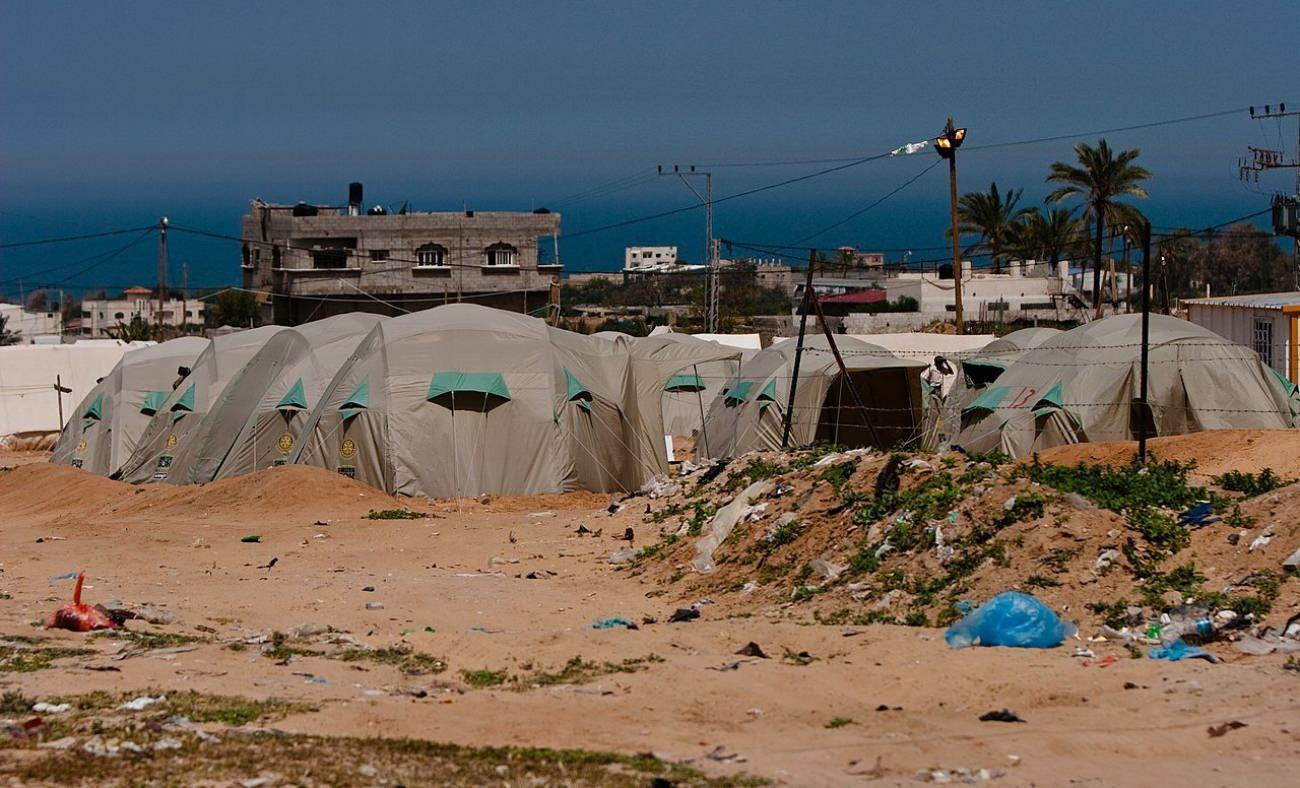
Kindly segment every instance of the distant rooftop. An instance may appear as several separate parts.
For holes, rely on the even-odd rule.
[[[1194,299],[1185,299],[1183,303],[1210,306],[1217,306],[1280,310],[1288,306],[1300,305],[1300,290],[1290,292],[1268,293]]]

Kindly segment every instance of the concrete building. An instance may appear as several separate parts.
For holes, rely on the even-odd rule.
[[[1182,304],[1187,310],[1189,320],[1232,341],[1253,349],[1265,364],[1295,384],[1300,382],[1300,291],[1184,300]]]
[[[671,267],[676,265],[678,258],[678,246],[632,246],[625,248],[625,259],[624,270],[642,272],[646,269],[652,269],[658,266],[664,266]]]
[[[118,299],[83,299],[80,324],[80,337],[107,338],[120,325],[128,324],[136,317],[141,317],[147,324],[154,325],[159,322],[159,302],[150,289],[139,285],[124,291]],[[205,304],[197,299],[165,299],[162,304],[161,321],[163,325],[178,329],[186,325],[202,326],[205,318]]]
[[[4,316],[6,330],[18,333],[21,344],[59,344],[62,340],[63,324],[61,311],[57,308],[51,311],[30,312],[24,309],[20,304],[0,304],[0,316]]]
[[[443,212],[387,211],[379,206],[363,210],[361,183],[349,187],[348,204],[340,208],[305,204],[280,205],[254,200],[243,220],[242,270],[244,287],[260,293],[265,321],[289,325],[355,310],[396,315],[459,300],[525,312],[546,304],[552,279],[562,271],[558,249],[561,216],[544,209],[528,212],[449,211]]]

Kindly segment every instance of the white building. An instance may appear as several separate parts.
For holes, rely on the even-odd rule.
[[[137,286],[124,291],[121,298],[105,300],[83,300],[81,316],[81,336],[99,338],[109,337],[111,331],[121,325],[129,324],[137,315],[150,325],[158,322],[158,301],[148,288]],[[162,303],[161,322],[167,326],[177,328],[187,325],[203,325],[205,304],[197,299],[190,300],[168,299]]]
[[[678,246],[634,246],[625,248],[625,271],[645,272],[654,270],[658,267],[662,267],[666,270],[670,270],[675,267],[678,259]]]
[[[5,328],[9,331],[18,332],[22,344],[60,344],[62,337],[63,324],[61,310],[30,312],[15,304],[0,304],[0,315],[5,318]]]
[[[1265,364],[1294,383],[1300,383],[1300,336],[1300,292],[1276,293],[1182,300],[1181,304],[1187,308],[1189,320],[1232,341],[1253,349]]]

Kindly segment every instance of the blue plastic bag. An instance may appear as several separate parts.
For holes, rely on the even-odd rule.
[[[1032,648],[1048,648],[1060,645],[1066,636],[1075,634],[1076,629],[1072,624],[1062,621],[1052,610],[1030,595],[1017,592],[1004,592],[994,597],[952,625],[945,634],[945,640],[951,648],[962,648],[975,645]]]
[[[1216,664],[1219,660],[1203,648],[1188,645],[1181,638],[1166,646],[1155,647],[1148,650],[1148,658],[1157,660],[1180,661],[1184,659],[1202,659]]]

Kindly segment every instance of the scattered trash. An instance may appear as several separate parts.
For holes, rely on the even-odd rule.
[[[675,623],[684,622],[700,618],[699,610],[691,606],[691,608],[679,608],[667,619],[671,623]]]
[[[1215,726],[1211,726],[1206,729],[1209,736],[1215,738],[1224,736],[1229,731],[1247,727],[1246,723],[1234,720]]]
[[[324,685],[330,684],[325,677],[314,674],[301,672],[294,672],[293,675],[303,677],[306,682]]]
[[[1294,571],[1300,570],[1300,549],[1298,549],[1283,561],[1283,569]]]
[[[1248,548],[1248,552],[1253,552],[1257,549],[1265,547],[1271,542],[1273,535],[1273,531],[1271,527],[1266,529],[1252,541]]]
[[[575,533],[579,535],[583,535],[592,533],[593,532],[584,525],[580,523],[579,527],[576,529]]]
[[[555,516],[555,511],[545,510],[547,511],[542,511],[530,513],[528,516],[534,518],[550,518]]]
[[[1094,568],[1099,571],[1104,570],[1113,565],[1115,561],[1119,559],[1121,554],[1119,550],[1113,548],[1109,548],[1102,551],[1098,556],[1094,564]]]
[[[594,620],[591,626],[596,629],[609,629],[621,627],[629,629],[638,629],[637,625],[631,621],[622,617],[617,616],[609,618]]]
[[[677,494],[681,491],[681,485],[670,480],[667,476],[660,475],[654,477],[643,485],[640,492],[647,495],[652,499],[670,497]]]
[[[49,578],[49,582],[52,583],[76,579],[79,572],[73,571],[65,574],[53,576]]]
[[[373,592],[375,591],[375,587],[373,586],[364,586],[362,589],[363,592]]]
[[[114,628],[118,626],[109,613],[101,607],[82,604],[81,595],[84,582],[84,573],[78,573],[74,589],[73,602],[60,608],[48,616],[45,622],[45,628],[59,628],[79,632]]]
[[[1177,524],[1197,528],[1221,521],[1221,518],[1213,514],[1211,502],[1202,502],[1177,515]]]
[[[1076,657],[1095,658],[1095,653],[1090,649],[1082,647],[1076,647],[1071,656]]]
[[[621,537],[618,537],[622,540],[631,543],[635,541],[635,535],[633,527],[627,527]]]
[[[1017,592],[1002,592],[952,625],[945,634],[945,640],[951,648],[962,648],[975,645],[1038,648],[1049,648],[1061,644],[1066,636],[1075,634],[1077,630],[1074,625],[1063,621],[1049,608],[1032,596]]]
[[[534,570],[524,575],[524,579],[531,579],[535,580],[544,579],[548,579],[555,576],[555,572],[548,570]]]
[[[263,538],[259,535],[247,535],[241,538],[241,542],[246,543],[260,543]]]
[[[734,752],[727,752],[723,746],[719,745],[705,755],[706,757],[713,761],[725,763],[741,763],[746,761],[746,758]]]
[[[627,563],[635,559],[638,551],[634,548],[624,548],[611,553],[608,560],[612,564],[622,564]]]
[[[136,617],[150,623],[163,625],[172,624],[177,621],[177,616],[172,612],[163,608],[146,603],[138,606],[132,611]]]
[[[988,711],[979,717],[979,721],[992,721],[1008,723],[1025,723],[1026,721],[1013,712],[1007,709]]]
[[[287,633],[291,637],[295,639],[301,639],[311,637],[328,632],[329,628],[327,626],[312,622],[308,622],[290,629]]]
[[[270,569],[274,567],[278,562],[278,557],[273,557],[267,564],[258,566],[257,568],[264,569]]]
[[[162,695],[155,697],[145,696],[141,696],[122,704],[118,708],[119,710],[134,711],[140,711],[152,705],[165,701],[166,697]]]
[[[826,582],[833,582],[839,578],[847,566],[835,564],[824,558],[819,558],[809,562],[809,567]]]
[[[751,641],[735,653],[742,656],[754,657],[762,659],[769,659],[769,657],[756,642]]]
[[[38,702],[33,705],[31,710],[34,712],[50,714],[57,714],[65,712],[71,709],[71,704],[67,703],[56,704],[52,704],[44,702]]]
[[[1185,659],[1202,659],[1216,664],[1219,660],[1203,648],[1186,644],[1183,640],[1180,639],[1159,647],[1154,647],[1148,650],[1148,658],[1158,660],[1179,661]]]
[[[760,480],[746,487],[735,496],[732,501],[718,510],[702,537],[696,542],[693,569],[702,574],[710,573],[716,568],[712,557],[714,551],[730,534],[736,523],[748,516],[752,508],[748,501],[761,497],[771,489],[772,483],[765,480]]]
[[[1279,636],[1273,632],[1267,632],[1260,636],[1244,635],[1233,644],[1236,650],[1245,654],[1257,656],[1275,652],[1280,653],[1295,653],[1300,652],[1300,641],[1292,638]]]
[[[611,499],[611,501],[606,510],[611,517],[616,514],[624,508],[623,505]]]
[[[366,610],[379,610],[384,608],[384,605],[380,602],[376,601],[366,602],[365,607]]]

